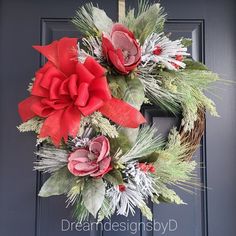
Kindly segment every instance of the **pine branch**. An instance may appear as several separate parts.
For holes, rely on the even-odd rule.
[[[17,127],[20,132],[26,132],[33,131],[38,134],[39,133],[44,121],[45,120],[39,117],[35,117],[23,123]]]
[[[109,33],[113,23],[111,19],[106,15],[105,11],[102,10],[97,7],[94,7],[92,3],[87,3],[89,4],[86,4],[76,11],[76,15],[72,20],[72,21],[81,33],[87,36],[101,36],[102,31],[103,32],[107,32]]]
[[[81,197],[77,200],[76,205],[74,209],[73,216],[74,217],[77,219],[78,223],[83,223],[81,222],[85,221],[89,219],[89,212],[86,208],[83,202],[82,197]]]
[[[156,134],[157,130],[154,126],[143,126],[145,127],[141,128],[138,134],[136,141],[131,149],[120,158],[119,161],[120,163],[124,163],[137,159],[141,158],[150,154],[160,149],[163,145],[163,140],[161,136]]]
[[[183,145],[181,142],[179,133],[176,129],[172,129],[169,135],[168,141],[164,149],[158,152],[158,159],[154,164],[156,168],[156,172],[157,178],[155,179],[156,185],[156,190],[158,194],[163,196],[164,198],[168,199],[172,202],[179,204],[183,203],[173,190],[171,190],[167,187],[173,185],[185,190],[186,191],[191,191],[188,189],[194,188],[197,186],[199,187],[198,179],[195,176],[194,172],[197,165],[195,161],[190,161],[188,162],[183,160],[191,147],[187,144]]]
[[[166,16],[162,7],[158,3],[150,5],[147,0],[140,0],[138,6],[138,13],[136,16],[134,13],[134,9],[131,9],[123,20],[122,22],[134,33],[137,39],[139,39],[140,43],[143,44],[143,43],[147,37],[149,35],[153,32],[159,33],[163,31],[165,19]]]
[[[35,162],[34,170],[42,171],[46,173],[52,173],[57,171],[67,165],[68,161],[68,156],[69,154],[67,150],[62,149],[58,149],[53,146],[48,146],[50,145],[46,146],[42,146],[36,153],[40,158]]]

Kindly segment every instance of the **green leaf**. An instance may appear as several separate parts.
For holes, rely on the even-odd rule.
[[[112,21],[107,15],[104,10],[102,10],[96,7],[93,7],[93,20],[95,25],[100,32],[105,32],[110,33],[113,23]]]
[[[113,156],[119,148],[121,149],[123,153],[126,153],[129,149],[130,151],[131,146],[132,146],[128,137],[124,132],[123,128],[122,130],[119,130],[119,136],[116,138],[114,138],[110,139],[111,153]]]
[[[132,79],[128,77],[122,76],[109,76],[109,85],[111,89],[112,93],[113,96],[123,100],[130,104],[132,106],[139,110],[144,101],[145,97],[144,92],[144,88],[142,83],[138,78],[134,78]]]
[[[163,148],[163,138],[159,135],[156,134],[157,130],[154,126],[149,126],[147,125],[140,128],[136,141],[130,150],[120,157],[119,162],[120,163],[126,163],[126,162],[139,159],[151,154],[156,151],[158,151]]]
[[[156,162],[159,156],[159,154],[155,152],[153,152],[153,153],[149,155],[139,159],[139,162],[143,162],[152,163]]]
[[[79,222],[77,223],[81,223],[85,221],[88,221],[89,217],[89,212],[82,201],[82,198],[78,198],[80,199],[77,199],[73,214],[73,217]]]
[[[144,88],[142,82],[137,78],[131,78],[123,76],[120,76],[112,77],[110,75],[109,80],[110,81],[109,85],[112,91],[112,95],[116,97],[125,101],[138,110],[140,110],[141,107],[145,99]],[[121,128],[119,132],[123,134],[122,135],[119,141],[115,141],[118,145],[120,140],[122,144],[124,142],[134,143],[138,134],[139,129],[125,128]],[[122,146],[122,150],[125,149],[127,150],[123,144]]]
[[[126,82],[127,86],[124,92],[124,95],[123,100],[125,101],[137,109],[140,110],[140,108],[143,103],[145,97],[143,84],[142,83],[138,78],[133,78],[135,79],[126,79]]]
[[[95,218],[97,214],[97,213],[101,207],[104,200],[105,192],[105,186],[103,181],[100,177],[100,179],[89,179],[89,180],[85,182],[85,185],[83,191],[82,190],[83,201],[86,208]]]
[[[120,129],[127,138],[129,142],[131,145],[132,146],[133,146],[137,138],[139,132],[139,128],[127,128],[121,127]],[[130,145],[128,148],[130,149]]]
[[[104,176],[104,179],[113,184],[114,185],[122,185],[123,183],[123,178],[121,172],[118,170],[116,170],[114,169]]]
[[[60,195],[65,193],[69,191],[70,188],[74,182],[75,181],[75,177],[68,171],[67,167],[65,168],[63,168],[53,174],[43,185],[38,195],[41,197],[47,197],[55,195]]]
[[[124,92],[127,86],[125,82],[125,76],[118,75],[114,76],[109,74],[107,76],[109,79],[109,86],[111,90],[113,96],[117,98],[122,99],[124,95]]]
[[[152,5],[147,9],[147,10],[139,15],[134,22],[132,29],[137,39],[138,38],[139,39],[141,44],[143,44],[143,43],[147,37],[147,36],[153,32],[157,32],[158,33],[163,31],[164,24],[165,20],[165,16],[163,13],[163,9],[161,8],[159,3],[157,3]]]
[[[106,15],[105,11],[93,6],[93,4],[92,3],[88,3],[78,9],[74,18],[72,19],[72,23],[78,28],[81,33],[87,36],[100,36],[102,32],[110,32],[110,30],[113,24],[112,20]]]
[[[144,88],[142,83],[138,78],[134,78],[132,79],[128,77],[122,76],[116,76],[114,77],[110,76],[109,79],[109,85],[112,91],[112,95],[116,97],[125,101],[134,107],[139,110],[144,101],[145,97],[144,92]]]

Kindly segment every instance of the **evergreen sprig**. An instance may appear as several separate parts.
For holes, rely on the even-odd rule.
[[[125,163],[129,162],[133,160],[136,160],[145,156],[147,156],[152,153],[160,149],[163,145],[163,138],[159,135],[157,135],[157,129],[153,126],[143,126],[139,131],[136,141],[130,150],[120,157],[119,162],[121,163]]]
[[[56,148],[53,146],[45,145],[41,147],[40,147],[38,151],[36,153],[39,157],[37,161],[34,164],[34,170],[42,171],[46,173],[53,173],[57,171],[67,165],[68,161],[68,157],[69,153],[67,150]]]
[[[149,35],[154,32],[159,33],[163,31],[166,14],[165,14],[163,9],[160,5],[159,3],[154,4],[150,5],[147,0],[140,0],[138,4],[138,11],[136,15],[134,9],[132,9],[128,12],[126,16],[122,21],[134,34],[141,44],[143,44],[143,43],[147,37]]]
[[[189,148],[192,148],[187,144],[183,145],[181,142],[179,133],[176,129],[172,129],[169,134],[168,141],[164,149],[158,152],[158,159],[154,164],[156,168],[156,174],[157,178],[155,178],[156,185],[156,190],[158,194],[168,201],[177,203],[178,204],[183,204],[183,202],[180,198],[170,187],[172,186],[176,186],[189,192],[196,187],[200,188],[199,180],[194,172],[197,165],[195,161],[182,161],[188,151]]]
[[[89,4],[86,4],[77,10],[76,13],[75,17],[72,19],[72,23],[77,27],[79,31],[85,35],[90,36],[97,36],[99,32],[99,31],[94,23],[93,16],[93,7],[94,7],[92,3],[87,3]]]
[[[113,23],[111,19],[107,16],[104,10],[99,9],[99,8],[94,6],[92,3],[88,3],[83,6],[76,11],[76,15],[75,16],[72,20],[72,22],[84,36],[101,36],[102,31],[103,32],[109,32],[111,27]]]

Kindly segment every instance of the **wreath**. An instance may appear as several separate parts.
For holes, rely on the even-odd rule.
[[[37,132],[37,159],[33,166],[35,170],[51,174],[41,188],[38,196],[43,197],[65,194],[67,198],[66,203],[74,206],[74,216],[81,222],[88,219],[90,213],[99,221],[111,217],[114,213],[126,216],[130,213],[134,215],[136,207],[151,221],[152,213],[147,203],[148,199],[157,204],[163,201],[178,204],[184,203],[171,186],[177,186],[187,190],[196,184],[195,170],[197,163],[191,158],[198,146],[204,131],[205,111],[208,110],[212,115],[217,116],[214,102],[205,96],[204,92],[212,82],[218,80],[218,76],[207,69],[205,65],[191,59],[187,49],[192,40],[184,38],[172,41],[163,31],[166,16],[160,4],[149,4],[145,1],[140,1],[137,12],[132,8],[118,23],[114,23],[103,10],[90,4],[80,7],[72,21],[78,29],[84,35],[82,39],[64,37],[44,46],[32,46],[47,58],[47,62],[35,73],[35,77],[29,87],[30,96],[19,103],[19,113],[23,122],[18,128],[21,132],[32,131]],[[146,120],[140,111],[142,104],[153,104],[182,118],[181,125],[170,130],[167,141],[154,126],[145,124]]]

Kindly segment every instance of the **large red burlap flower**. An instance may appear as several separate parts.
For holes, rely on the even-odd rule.
[[[123,101],[112,97],[105,75],[105,69],[91,57],[87,58],[84,63],[80,63],[77,59],[77,54],[76,50],[77,42],[77,38],[62,38],[61,40],[55,41],[49,45],[45,46],[34,46],[34,48],[44,55],[49,61],[40,69],[35,74],[35,81],[31,92],[31,96],[24,100],[19,105],[19,114],[24,122],[36,116],[46,118],[40,131],[40,137],[46,137],[50,136],[54,144],[58,146],[63,137],[66,142],[69,135],[73,137],[77,135],[80,125],[81,116],[87,116],[96,111],[99,111],[114,122],[122,126],[134,128],[145,122],[144,118],[139,111]]]
[[[103,51],[105,56],[108,60],[115,68],[116,70],[122,74],[127,74],[136,68],[139,63],[140,63],[141,59],[141,48],[139,45],[132,32],[127,29],[126,27],[119,23],[117,23],[113,25],[110,35],[107,35],[103,34],[102,41],[102,45]]]

